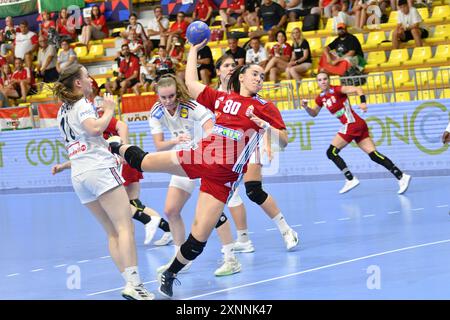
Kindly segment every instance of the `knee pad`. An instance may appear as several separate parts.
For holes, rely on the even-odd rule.
[[[249,199],[259,205],[260,205],[265,202],[266,198],[267,199],[268,195],[262,188],[262,182],[260,181],[248,181],[250,182],[245,182],[246,193]]]
[[[330,145],[326,152],[328,159],[333,160],[337,156],[340,151],[340,149],[337,149],[339,148],[332,146],[334,145]]]
[[[184,258],[190,261],[194,260],[195,258],[201,254],[206,244],[206,242],[201,242],[195,239],[192,235],[193,234],[189,234],[189,236],[187,240],[182,244],[180,248],[180,252]]]
[[[223,213],[222,213],[215,227],[217,229],[221,226],[228,220],[225,214]]]
[[[136,146],[130,146],[126,151],[124,155],[124,157],[128,164],[142,173],[141,164],[144,158],[147,154],[148,153],[143,151],[143,150]]]
[[[133,199],[135,200],[130,200],[130,204],[135,207],[136,207],[138,211],[143,211],[145,209],[145,205],[143,204],[142,203],[139,199]]]

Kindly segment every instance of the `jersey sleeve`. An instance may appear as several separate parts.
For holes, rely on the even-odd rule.
[[[217,99],[222,96],[224,96],[227,94],[224,92],[220,92],[211,88],[207,86],[205,88],[200,94],[197,98],[196,101],[205,107],[213,112],[215,111],[215,104]]]
[[[107,127],[104,132],[104,136],[106,140],[109,136],[116,135],[117,135],[117,128],[116,130],[117,123],[117,119],[113,117],[110,121]]]
[[[149,122],[150,130],[150,131],[152,135],[155,134],[163,133],[163,128],[161,123],[159,119],[161,118],[161,115],[160,110],[153,109],[159,107],[153,107],[150,112]]]
[[[212,119],[212,113],[202,105],[198,103],[195,103],[194,116],[194,120],[198,122],[202,127],[204,123],[210,119]]]
[[[98,119],[97,114],[95,110],[95,108],[90,102],[85,99],[81,100],[76,104],[79,104],[77,112],[78,117],[79,121],[80,124],[84,122],[87,119],[93,118],[94,119]]]
[[[323,105],[322,99],[321,99],[320,95],[315,98],[315,102],[318,107],[322,107]]]
[[[286,129],[286,126],[279,111],[275,106],[273,103],[267,103],[261,111],[262,114],[260,118],[270,123],[270,125],[276,128],[277,129],[282,130]]]

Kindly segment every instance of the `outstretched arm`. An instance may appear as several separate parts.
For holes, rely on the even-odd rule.
[[[342,86],[341,88],[341,92],[345,94],[349,94],[356,93],[360,98],[361,103],[360,104],[359,106],[362,111],[364,112],[368,111],[367,110],[366,98],[362,89],[362,88],[354,86]]]
[[[68,161],[61,164],[57,164],[52,167],[51,170],[52,175],[54,175],[67,169],[71,168],[71,163],[72,162]]]
[[[316,117],[319,113],[321,109],[320,105],[315,108],[314,109],[309,107],[308,104],[308,100],[304,99],[302,101],[302,105],[306,112],[312,117]]]
[[[199,96],[206,86],[199,81],[197,72],[198,52],[202,47],[206,45],[207,40],[205,40],[199,44],[192,46],[189,51],[187,61],[185,75],[185,82],[191,96],[195,99]]]
[[[278,136],[280,144],[282,148],[286,147],[288,143],[288,139],[287,130],[283,129],[284,130],[277,129],[270,125],[270,123],[256,116],[253,112],[249,112],[248,117],[257,125],[261,128],[267,131],[271,134],[274,134],[274,136]]]

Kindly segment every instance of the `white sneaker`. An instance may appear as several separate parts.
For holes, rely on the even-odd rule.
[[[173,240],[173,236],[172,238],[171,232],[164,232],[164,233],[160,239],[154,242],[154,245],[160,246],[164,246],[170,244]]]
[[[253,245],[251,240],[249,240],[245,242],[241,242],[237,241],[234,243],[233,250],[236,253],[240,253],[238,252],[245,253],[250,253],[255,251],[255,249]]]
[[[215,276],[226,276],[231,275],[237,273],[241,271],[241,265],[237,259],[238,258],[234,257],[224,261],[224,263],[214,272]]]
[[[168,262],[168,263],[157,268],[157,273],[162,273],[169,268],[173,260],[173,259]],[[193,262],[194,261],[190,261],[189,263],[185,265],[185,266],[181,271],[180,269],[179,273],[186,273],[190,268]]]
[[[398,194],[402,194],[408,189],[411,178],[411,176],[404,173],[403,174],[402,178],[398,181],[399,185],[399,187]]]
[[[150,244],[158,228],[159,222],[155,219],[152,218],[146,225],[145,223],[145,236],[144,245],[146,245]]]
[[[155,299],[155,295],[147,290],[144,286],[143,284],[137,285],[139,286],[133,286],[129,281],[121,293],[124,298],[128,300],[153,300]]]
[[[287,250],[289,251],[296,247],[299,243],[298,235],[297,234],[294,230],[290,228],[285,232],[282,234]]]
[[[338,192],[341,194],[345,193],[347,192],[359,185],[359,180],[355,177],[354,176],[352,180],[346,180],[346,181],[343,188]]]

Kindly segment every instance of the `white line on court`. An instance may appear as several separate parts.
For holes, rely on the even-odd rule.
[[[45,270],[42,268],[39,268],[37,269],[32,270],[29,272],[37,272]]]
[[[436,207],[440,208],[447,207],[448,207],[448,204],[444,204],[446,205],[437,205]]]
[[[299,224],[295,225],[290,226],[292,227],[301,227],[302,225],[303,224]]]
[[[276,228],[268,228],[270,229],[266,229],[266,231],[273,231],[278,229]]]
[[[20,275],[20,273],[15,273],[11,274],[8,274],[7,277],[11,277]]]
[[[411,209],[411,211],[420,211],[425,209],[423,208],[415,208]]]
[[[363,215],[363,218],[373,217],[376,215],[372,214],[367,214],[369,215]]]
[[[328,221],[318,221],[314,222],[314,224],[323,224],[327,222]]]
[[[59,265],[55,265],[54,268],[60,268],[68,265],[66,264],[61,264]]]
[[[348,217],[343,217],[345,218],[340,218],[336,220],[343,221],[347,221],[351,219]]]
[[[120,290],[123,290],[123,287],[119,287],[121,288],[116,288],[102,291],[91,293],[86,295],[88,296],[92,296],[101,294],[105,293],[112,292]],[[150,283],[157,282],[157,280],[150,280],[152,281],[143,282],[143,284],[148,284]]]
[[[326,269],[354,262],[372,258],[398,252],[410,250],[422,247],[425,247],[439,244],[448,243],[450,242],[450,238],[445,240],[437,241],[423,244],[396,249],[373,254],[364,256],[327,265],[309,269],[298,272],[285,275],[255,282],[250,283],[243,285],[233,287],[215,291],[207,293],[186,298],[181,300],[189,300],[203,297],[215,294],[234,290],[246,287],[254,286],[260,284],[273,281],[304,274],[319,270]]]
[[[104,259],[111,258],[108,254],[107,256],[103,256],[99,258],[101,259]]]
[[[388,214],[391,214],[400,213],[400,211],[389,211]]]
[[[79,263],[79,264],[88,262],[91,260],[81,260],[76,262]]]

